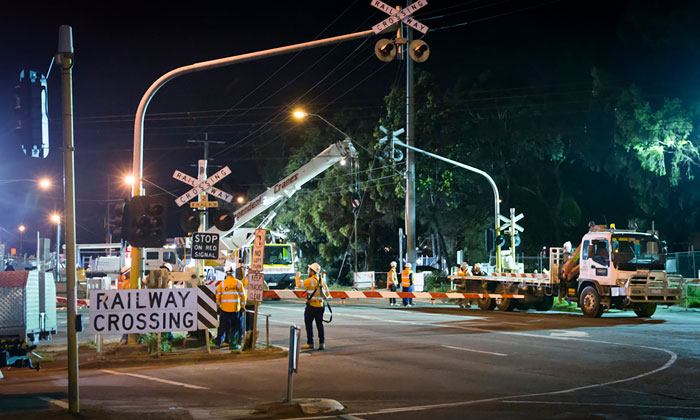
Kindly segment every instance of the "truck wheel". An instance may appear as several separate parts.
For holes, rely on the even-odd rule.
[[[602,317],[601,316],[604,310],[603,306],[601,304],[601,300],[599,294],[593,286],[586,286],[581,294],[580,301],[580,305],[584,316],[594,318]]]
[[[496,304],[495,299],[491,298],[480,298],[476,300],[477,302],[477,306],[482,310],[489,311],[493,310],[496,306]]]
[[[634,312],[636,313],[638,317],[647,318],[652,316],[655,312],[657,307],[657,303],[647,303],[645,304],[636,304],[633,308]]]
[[[540,311],[544,312],[549,310],[553,307],[554,301],[554,297],[552,296],[544,296],[542,300],[534,304],[534,308],[538,311]]]
[[[517,302],[515,299],[509,298],[495,298],[496,305],[500,311],[512,311],[515,309]],[[503,285],[499,285],[496,289],[496,294],[509,294],[506,287]]]

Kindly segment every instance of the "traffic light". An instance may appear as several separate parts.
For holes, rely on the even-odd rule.
[[[19,140],[23,151],[26,155],[35,158],[47,158],[49,151],[48,99],[46,77],[42,74],[35,71],[21,70],[19,82],[15,87],[15,112],[16,120],[15,133]]]
[[[394,60],[397,54],[396,47],[392,41],[388,39],[379,39],[375,45],[375,54],[377,58],[384,62],[390,62]]]
[[[139,196],[130,198],[127,202],[124,207],[123,239],[129,242],[131,246],[140,248],[149,247],[162,247],[166,241],[166,212],[167,206],[164,198],[153,196]]]
[[[222,231],[228,231],[232,229],[235,221],[234,216],[232,211],[224,209],[220,209],[212,211],[212,221],[216,228]]]
[[[494,251],[495,247],[495,232],[493,228],[488,228],[484,230],[485,236],[485,248],[486,252],[490,254],[490,253]]]
[[[422,40],[416,40],[412,41],[409,47],[409,56],[416,62],[420,63],[425,62],[428,58],[430,54],[430,50],[427,43]]]
[[[180,213],[180,225],[183,231],[189,234],[197,231],[200,225],[200,221],[199,212],[195,210],[191,209],[186,209]]]
[[[111,233],[113,237],[117,238],[122,238],[123,229],[123,225],[124,219],[123,220],[125,203],[123,201],[114,205],[113,214],[114,212],[114,217],[111,222],[110,226],[112,229]]]

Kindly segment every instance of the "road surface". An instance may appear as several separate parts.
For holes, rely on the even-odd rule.
[[[660,310],[652,319],[640,319],[628,312],[607,313],[600,319],[587,319],[576,313],[501,313],[419,303],[415,308],[390,308],[386,301],[333,303],[333,322],[326,325],[327,350],[302,353],[299,370],[294,380],[294,397],[323,397],[337,400],[347,407],[345,416],[327,418],[398,419],[452,418],[457,419],[691,419],[700,418],[700,313]],[[287,359],[263,361],[85,370],[80,371],[80,403],[84,413],[111,413],[114,418],[233,418],[246,412],[242,409],[283,399],[287,392]],[[59,410],[66,402],[67,377],[65,371],[13,371],[0,384],[0,415],[24,408]],[[263,304],[259,311],[271,314],[270,333],[273,345],[288,346],[289,326],[303,323],[303,304],[298,301],[273,301]]]

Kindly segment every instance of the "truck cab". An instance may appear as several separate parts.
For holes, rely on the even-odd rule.
[[[570,299],[578,301],[584,314],[593,317],[599,317],[606,308],[632,309],[641,317],[649,317],[655,312],[657,304],[675,304],[681,297],[681,285],[674,278],[670,278],[665,271],[666,256],[663,245],[655,234],[595,226],[583,237],[581,245],[578,277],[566,282],[566,275],[561,275],[565,292]]]

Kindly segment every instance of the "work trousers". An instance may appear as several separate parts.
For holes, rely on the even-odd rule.
[[[325,338],[323,320],[323,316],[325,308],[324,306],[320,307],[314,307],[307,303],[304,314],[304,319],[306,328],[307,336],[307,344],[313,345],[313,324],[315,320],[318,331],[319,341],[322,345],[325,341]]]
[[[403,306],[406,306],[413,303],[413,299],[411,298],[402,298]],[[406,286],[402,286],[402,292],[412,292],[413,290],[413,286],[411,285],[407,287]]]
[[[389,286],[389,290],[392,292],[396,292],[397,288],[396,289],[396,285],[392,284]],[[395,304],[396,302],[396,298],[390,298],[390,304]]]
[[[245,305],[245,330],[248,331],[252,331],[254,327],[253,322],[254,324],[254,316],[255,306],[256,305],[253,304],[249,305]]]
[[[243,333],[243,316],[242,312],[232,312],[220,311],[220,318],[216,341],[218,345],[223,344],[223,340],[226,340],[230,345],[241,341],[241,336]]]

